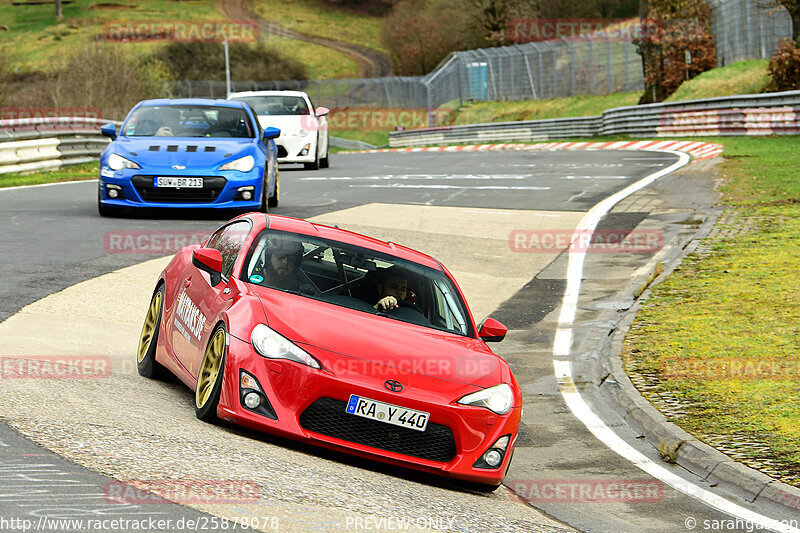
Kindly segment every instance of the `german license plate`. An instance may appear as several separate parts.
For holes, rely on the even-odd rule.
[[[429,417],[429,413],[409,409],[373,400],[355,395],[351,395],[347,404],[346,413],[363,417],[398,426],[421,431],[425,431]]]
[[[203,188],[203,178],[166,177],[157,177],[155,180],[154,186],[158,188]]]

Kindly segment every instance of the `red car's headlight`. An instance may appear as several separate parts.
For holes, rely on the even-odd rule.
[[[465,396],[458,400],[460,404],[477,406],[486,408],[499,415],[503,415],[509,412],[513,404],[513,394],[509,385],[505,384],[501,384]]]
[[[251,341],[254,348],[261,356],[272,359],[284,359],[297,362],[311,367],[317,369],[321,368],[320,363],[312,356],[264,324],[259,324],[254,327],[251,336]]]

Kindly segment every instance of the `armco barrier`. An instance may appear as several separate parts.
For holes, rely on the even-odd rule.
[[[576,138],[622,134],[638,137],[711,136],[726,135],[780,135],[800,133],[800,90],[758,95],[743,95],[682,102],[624,107],[608,110],[600,116],[471,125],[390,132],[389,147],[407,147],[439,144],[523,141],[533,142],[553,139]]]
[[[5,120],[0,120],[0,175],[13,172],[23,172],[58,168],[65,165],[86,163],[96,160],[110,140],[101,136],[99,129],[102,124],[111,123],[119,126],[122,122],[83,117],[43,117]]]

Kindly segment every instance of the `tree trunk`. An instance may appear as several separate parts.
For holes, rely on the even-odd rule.
[[[55,0],[56,14],[56,18],[57,20],[61,20],[63,16],[62,11],[62,1],[60,0]]]

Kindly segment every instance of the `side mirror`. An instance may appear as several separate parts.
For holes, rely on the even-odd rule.
[[[273,127],[268,127],[264,129],[263,138],[266,141],[272,139],[278,138],[281,134],[281,130],[277,128]]]
[[[319,107],[316,109],[316,113],[317,117],[322,117],[328,115],[330,111],[328,108],[324,107]]]
[[[221,281],[222,257],[220,250],[209,248],[201,248],[193,250],[192,255],[192,264],[198,269],[208,273],[211,279],[211,286],[217,286]]]
[[[499,342],[503,340],[508,331],[507,327],[498,321],[492,318],[486,318],[480,326],[479,329],[479,337],[485,342]]]
[[[106,124],[101,126],[100,130],[102,135],[109,138],[113,141],[116,137],[116,129],[114,124]]]

